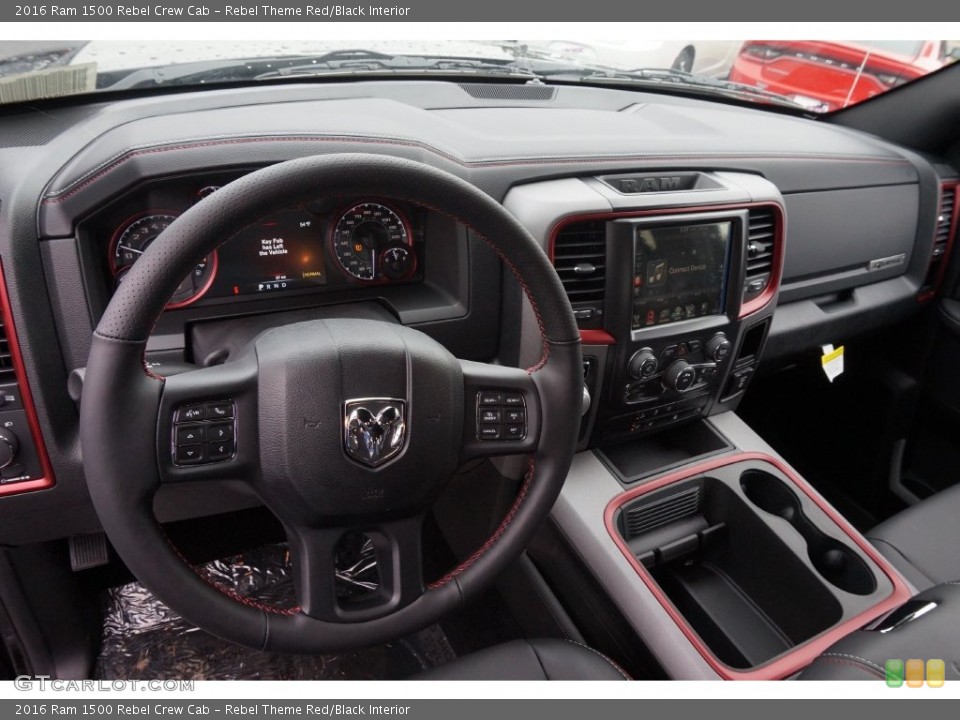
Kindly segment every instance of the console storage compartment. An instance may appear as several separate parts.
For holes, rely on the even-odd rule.
[[[731,460],[703,473],[664,484],[653,480],[649,492],[638,491],[618,509],[616,528],[631,553],[717,660],[730,668],[741,671],[761,666],[873,607],[893,593],[893,583],[863,550],[799,487],[775,466],[762,460]]]

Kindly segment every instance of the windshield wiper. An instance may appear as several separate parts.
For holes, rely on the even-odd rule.
[[[492,75],[530,79],[539,79],[538,75],[511,60],[500,62],[490,60],[448,56],[391,55],[363,50],[340,50],[316,57],[300,64],[288,65],[258,75],[255,79],[262,80],[300,76],[327,76],[339,74],[443,74],[456,75],[469,74]]]
[[[241,60],[215,60],[100,74],[98,78],[97,89],[116,90],[161,86],[179,86],[247,81],[264,81],[302,77],[328,77],[342,75],[362,76],[420,74],[459,76],[496,76],[502,78],[515,78],[528,81],[538,79],[536,74],[509,60],[502,63],[496,61],[456,57],[432,56],[393,55],[363,50],[340,50],[316,56],[306,55],[264,57]]]
[[[759,100],[795,109],[808,109],[786,97],[751,85],[691,73],[670,68],[642,68],[627,70],[598,67],[569,67],[555,72],[540,72],[541,77],[546,81],[561,81],[566,80],[587,83],[624,83],[645,85],[662,89],[674,87],[688,91],[692,90],[714,95],[719,94],[741,100],[755,101]]]

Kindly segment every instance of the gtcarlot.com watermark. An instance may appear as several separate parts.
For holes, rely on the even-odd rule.
[[[191,692],[195,689],[193,680],[69,680],[57,679],[42,675],[34,676],[21,675],[16,677],[14,681],[14,687],[19,691],[70,692],[124,692],[128,691],[143,692]]]

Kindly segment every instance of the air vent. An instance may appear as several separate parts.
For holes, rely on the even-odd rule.
[[[761,295],[770,283],[776,242],[776,217],[773,209],[766,207],[750,210],[748,223],[747,262],[743,299],[745,303]]]
[[[942,278],[946,259],[950,252],[956,229],[954,225],[954,219],[956,215],[956,208],[958,185],[952,183],[941,186],[941,191],[937,221],[932,252],[927,272],[921,292],[919,296],[920,300],[926,300],[934,295]]]
[[[4,385],[10,383],[15,383],[17,380],[8,340],[6,327],[1,319],[0,322],[0,385]]]
[[[932,258],[937,259],[942,257],[946,254],[952,235],[952,227],[955,209],[956,194],[953,188],[946,187],[942,188],[937,228],[935,236]]]
[[[553,101],[558,88],[544,85],[517,85],[486,83],[459,83],[460,88],[476,99],[489,100],[528,101]]]
[[[560,230],[556,236],[553,247],[553,263],[574,310],[580,328],[600,327],[602,323],[606,264],[606,230],[604,221],[575,222]]]
[[[628,540],[687,517],[697,514],[700,508],[701,498],[701,490],[699,486],[656,501],[638,506],[626,511],[624,521],[625,536]]]

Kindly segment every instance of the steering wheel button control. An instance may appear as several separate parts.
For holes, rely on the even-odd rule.
[[[223,442],[219,443],[207,443],[207,461],[213,462],[230,458],[233,454],[234,450],[234,446],[232,442]]]
[[[190,465],[202,463],[206,458],[206,450],[204,444],[196,444],[177,447],[175,453],[175,460],[178,465]]]
[[[206,441],[211,442],[220,443],[233,441],[233,426],[232,422],[218,422],[216,423],[211,423],[207,426],[206,435]]]
[[[204,442],[206,438],[205,425],[200,423],[195,424],[178,425],[176,431],[176,442],[177,446],[196,444]]]
[[[501,401],[501,396],[499,392],[487,391],[480,391],[478,398],[478,404],[481,405],[487,406],[494,405],[492,406],[500,405]]]
[[[522,393],[502,391],[492,391],[484,390],[477,393],[477,438],[481,440],[520,440],[526,438],[526,407]],[[494,397],[498,398],[498,406],[492,407],[485,401]]]
[[[480,421],[481,425],[499,425],[501,421],[501,409],[485,408],[480,411]]]
[[[510,424],[518,424],[522,425],[525,424],[526,418],[524,409],[510,409],[505,411],[504,412],[504,422]]]
[[[189,405],[181,408],[178,412],[176,418],[177,422],[204,420],[204,409],[202,405]]]
[[[204,409],[204,418],[208,420],[215,420],[219,419],[232,418],[234,414],[233,402],[210,402],[205,404]]]
[[[478,429],[478,437],[483,440],[496,440],[501,438],[501,430],[499,425],[494,426],[483,426]]]
[[[186,466],[225,461],[233,457],[236,451],[235,408],[232,400],[225,400],[186,405],[178,409],[174,415],[174,426],[173,461],[176,466]]]
[[[503,437],[506,439],[520,439],[524,437],[525,431],[523,425],[505,425],[503,429]]]

